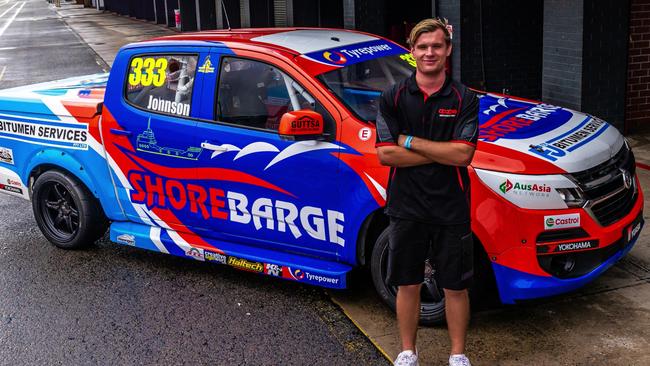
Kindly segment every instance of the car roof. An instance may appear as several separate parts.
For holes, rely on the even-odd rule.
[[[197,42],[219,42],[231,45],[236,44],[258,46],[266,48],[272,48],[298,55],[363,42],[382,39],[376,36],[356,31],[339,29],[317,28],[244,28],[228,30],[215,30],[180,34],[155,38],[149,41],[174,41]]]

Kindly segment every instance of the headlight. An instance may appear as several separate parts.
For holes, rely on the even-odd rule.
[[[556,190],[562,199],[564,200],[568,207],[575,208],[583,207],[587,200],[583,196],[582,191],[578,188],[556,188]]]
[[[532,209],[563,209],[581,207],[585,204],[585,200],[579,187],[570,179],[563,175],[558,174],[554,175],[524,175],[505,173],[479,169],[474,169],[481,181],[496,193],[510,202],[521,208]]]

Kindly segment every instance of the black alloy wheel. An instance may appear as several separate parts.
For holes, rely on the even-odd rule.
[[[60,241],[66,242],[71,240],[79,231],[79,212],[70,192],[61,184],[57,182],[51,181],[45,183],[42,188],[43,192],[41,194],[43,198],[39,203],[39,207],[45,225],[50,233]]]
[[[108,222],[98,201],[81,182],[67,173],[56,170],[49,170],[38,176],[32,188],[32,206],[35,218],[41,231],[48,240],[56,246],[65,249],[76,249],[90,245],[104,234],[108,226]]]

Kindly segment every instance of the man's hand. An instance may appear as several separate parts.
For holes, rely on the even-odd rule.
[[[403,147],[407,136],[405,135],[399,135],[398,138],[398,145]]]
[[[446,165],[457,166],[467,166],[470,164],[474,154],[475,148],[473,144],[458,142],[436,142],[417,137],[413,137],[410,146],[410,151],[414,152],[429,159],[431,162],[435,162]],[[406,139],[407,135],[398,135],[398,145],[404,148],[404,143]]]

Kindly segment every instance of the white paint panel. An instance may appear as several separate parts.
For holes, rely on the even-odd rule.
[[[474,169],[481,181],[497,194],[521,208],[536,209],[564,209],[568,207],[564,201],[557,192],[555,188],[576,188],[575,184],[566,177],[562,175],[523,175],[513,174],[491,171],[480,169]],[[532,188],[537,184],[538,190]],[[548,192],[544,192],[545,188],[548,188]]]
[[[331,48],[335,48],[357,43],[377,40],[378,38],[362,34],[337,30],[297,30],[295,31],[282,32],[253,38],[253,41],[266,43],[291,49],[299,53],[303,54]],[[331,40],[336,37],[339,41]]]

